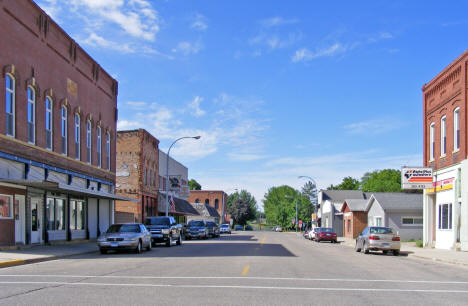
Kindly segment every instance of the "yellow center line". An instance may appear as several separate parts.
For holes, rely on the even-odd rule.
[[[246,276],[248,274],[250,267],[250,265],[246,265],[248,266],[245,266],[242,272],[242,276]]]

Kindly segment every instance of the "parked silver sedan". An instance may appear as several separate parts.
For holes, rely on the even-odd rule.
[[[371,251],[381,251],[386,255],[390,250],[397,257],[400,253],[400,237],[394,233],[393,229],[389,227],[366,227],[361,234],[360,232],[356,238],[355,251],[358,252],[362,251],[363,253],[367,254]]]
[[[152,247],[151,240],[151,235],[150,233],[143,224],[135,223],[131,223],[127,224],[114,224],[110,226],[108,230],[99,237],[97,241],[101,254],[106,254],[110,250],[132,250],[137,253],[141,253],[143,248],[145,248],[149,251]]]

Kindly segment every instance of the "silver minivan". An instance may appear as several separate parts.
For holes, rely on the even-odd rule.
[[[363,253],[367,254],[371,251],[381,251],[386,255],[390,250],[397,257],[400,253],[400,237],[396,234],[392,228],[388,227],[377,227],[374,226],[370,227],[366,227],[363,232],[358,234],[358,237],[356,238],[355,251],[358,252],[362,251]]]

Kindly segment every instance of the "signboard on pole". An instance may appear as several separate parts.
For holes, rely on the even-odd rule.
[[[402,189],[424,189],[433,187],[433,168],[415,167],[402,167],[401,172],[401,181]]]
[[[295,218],[292,219],[292,224],[295,224]]]

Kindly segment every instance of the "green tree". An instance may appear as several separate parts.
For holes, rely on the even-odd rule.
[[[190,190],[201,190],[202,186],[194,179],[190,179],[188,183]]]
[[[370,172],[365,173],[361,180],[361,190],[364,192],[401,192],[401,171],[394,169],[386,169],[382,170],[377,170]]]
[[[360,186],[360,184],[359,180],[356,179],[349,176],[344,178],[343,178],[342,182],[338,185],[331,185],[326,189],[331,190],[359,190]]]
[[[317,186],[311,181],[309,181],[305,183],[305,184],[302,188],[302,194],[306,196],[310,199],[311,203],[310,210],[310,214],[314,213],[316,209],[315,208],[318,202],[317,195]]]
[[[251,193],[244,189],[240,191],[241,192],[237,191],[229,195],[228,196],[226,202],[226,208],[228,212],[231,207],[236,200],[241,199],[250,204],[252,211],[256,213],[258,209],[257,206],[257,202],[255,198]]]
[[[233,219],[235,224],[246,225],[247,221],[255,219],[256,216],[256,212],[252,209],[252,207],[249,202],[248,202],[241,198],[237,198],[231,205],[229,209],[229,211]]]
[[[311,218],[311,203],[308,196],[289,186],[283,185],[285,186],[271,187],[265,195],[264,208],[267,221],[271,224],[276,224],[286,228],[289,227],[293,227],[292,221],[296,216],[296,202],[297,200],[298,214],[298,219],[304,222],[310,222]]]

